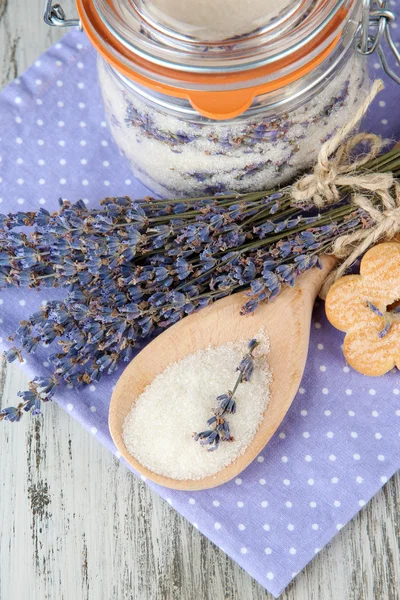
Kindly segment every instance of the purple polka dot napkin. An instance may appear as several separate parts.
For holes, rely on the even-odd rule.
[[[381,378],[366,378],[346,367],[341,348],[343,335],[327,324],[322,304],[316,308],[313,320],[308,361],[300,390],[279,430],[257,459],[234,481],[212,490],[192,493],[176,492],[148,483],[151,487],[235,560],[274,595],[278,596],[295,576],[369,500],[400,466],[400,380],[397,372]],[[7,87],[0,96],[0,212],[56,208],[59,197],[75,200],[82,198],[92,207],[108,194],[140,197],[149,192],[135,180],[111,139],[106,126],[96,81],[95,54],[84,34],[72,31],[47,52],[20,78]],[[57,395],[56,401],[113,452],[118,455],[109,435],[107,421],[109,402],[119,372],[82,391],[64,389]],[[386,89],[379,97],[365,122],[365,129],[400,140],[400,119],[398,112],[400,89],[384,75],[375,55],[369,60],[373,74],[385,78]],[[53,291],[0,290],[0,344],[15,330],[18,321],[34,311],[45,301],[56,296]],[[32,373],[48,374],[47,349],[42,348],[25,365]],[[389,3],[400,11],[398,0]],[[400,41],[400,29],[393,30]],[[4,423],[0,427],[18,426]]]

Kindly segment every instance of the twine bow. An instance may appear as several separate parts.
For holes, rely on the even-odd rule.
[[[351,199],[355,206],[360,208],[370,215],[375,224],[370,228],[362,230],[357,230],[352,233],[339,237],[335,242],[332,248],[332,254],[338,258],[343,260],[337,269],[330,274],[325,281],[319,294],[321,298],[325,299],[331,285],[345,273],[352,264],[372,246],[383,239],[391,239],[399,233],[400,229],[400,185],[395,181],[391,194],[382,190],[378,192],[382,203],[382,210],[380,210],[365,196],[358,194]]]
[[[340,197],[338,186],[348,186],[370,191],[389,190],[393,183],[393,177],[389,174],[381,174],[357,171],[370,160],[376,157],[384,146],[384,142],[380,136],[368,133],[360,133],[346,141],[349,135],[359,123],[378,93],[384,88],[382,80],[376,80],[365,99],[349,122],[337,131],[333,137],[323,144],[319,153],[317,162],[312,173],[304,176],[292,186],[292,198],[294,204],[303,205],[312,201],[319,208],[338,201]],[[369,151],[361,157],[352,161],[351,154],[355,147],[364,142],[369,147]]]
[[[301,206],[309,204],[311,200],[318,209],[338,201],[344,196],[339,193],[339,188],[347,187],[356,192],[350,200],[353,204],[370,215],[374,225],[367,229],[360,229],[338,238],[332,248],[332,254],[343,261],[340,265],[326,280],[319,295],[324,298],[331,285],[370,247],[382,239],[392,239],[400,230],[400,186],[390,173],[373,173],[359,169],[378,155],[385,143],[380,136],[368,133],[359,133],[348,139],[349,135],[360,121],[377,95],[384,88],[382,80],[377,80],[351,120],[336,133],[331,139],[324,143],[319,153],[317,162],[312,173],[304,176],[291,187],[292,203]],[[362,157],[352,160],[351,155],[353,150],[363,142],[369,149]],[[371,193],[380,198],[380,206],[370,200]]]

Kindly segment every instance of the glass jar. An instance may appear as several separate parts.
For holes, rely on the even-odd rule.
[[[364,97],[368,84],[364,55],[373,51],[382,36],[381,17],[375,19],[376,35],[371,35],[367,27],[371,22],[370,0],[244,0],[198,0],[194,11],[192,3],[181,0],[76,0],[82,26],[99,52],[98,67],[100,85],[110,130],[121,152],[127,159],[136,177],[154,192],[166,196],[198,195],[266,189],[286,182],[314,163],[320,147],[338,128],[349,120]],[[378,6],[385,14],[385,26],[388,21],[385,3],[378,0]]]

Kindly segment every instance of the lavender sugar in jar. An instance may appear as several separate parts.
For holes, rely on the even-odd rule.
[[[366,78],[362,57],[353,56],[338,75],[322,85],[320,89],[304,102],[296,103],[282,111],[270,111],[262,99],[258,99],[258,105],[236,118],[226,121],[212,121],[201,116],[187,105],[185,118],[176,107],[157,104],[155,98],[143,97],[141,90],[124,80],[102,60],[99,61],[99,76],[110,129],[119,148],[128,160],[135,175],[149,188],[160,195],[204,195],[231,191],[242,192],[255,191],[285,182],[314,162],[320,146],[343,124],[349,120],[363,97]]]
[[[98,66],[99,80],[109,127],[116,142],[137,177],[155,193],[166,196],[199,195],[229,192],[245,192],[271,187],[287,181],[313,163],[322,144],[350,119],[364,98],[368,84],[365,66],[365,57],[373,40],[369,30],[370,6],[377,4],[387,17],[383,0],[244,0],[198,0],[195,4],[182,0],[77,0],[80,22],[99,53]]]

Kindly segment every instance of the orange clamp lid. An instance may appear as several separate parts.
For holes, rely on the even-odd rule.
[[[77,0],[77,7],[83,28],[97,50],[105,60],[126,77],[141,85],[166,95],[188,100],[195,110],[206,117],[216,120],[231,119],[240,115],[250,107],[256,97],[282,88],[309,73],[324,61],[338,44],[341,36],[340,28],[344,23],[348,12],[344,7],[338,11],[323,30],[296,51],[273,62],[253,69],[222,73],[202,73],[183,71],[156,64],[131,51],[110,31],[94,6],[93,0]],[[290,66],[299,62],[301,66],[291,71]],[[107,0],[108,5],[113,8],[112,0]],[[322,0],[322,5],[326,4],[330,0]],[[254,80],[261,83],[253,84]],[[217,89],[227,87],[231,89]]]

